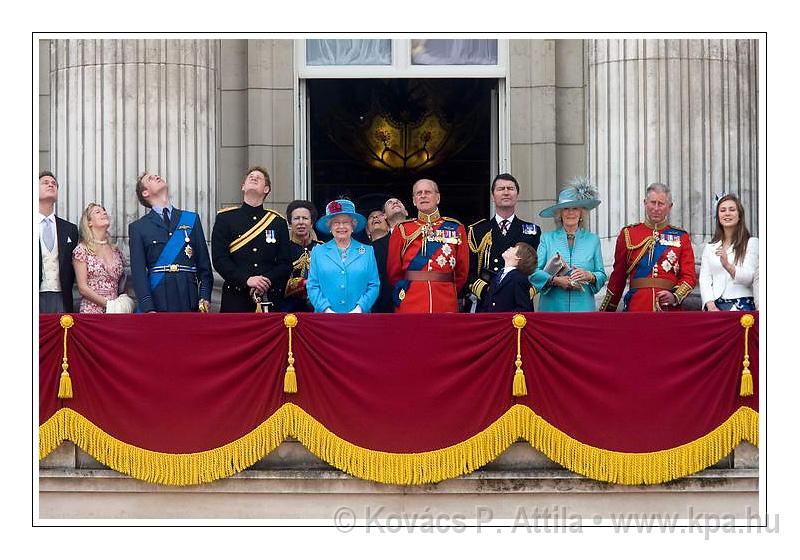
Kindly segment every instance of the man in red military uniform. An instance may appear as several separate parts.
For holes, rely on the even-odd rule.
[[[629,279],[629,290],[624,297],[624,311],[672,311],[681,309],[680,305],[696,285],[696,277],[693,248],[688,233],[667,223],[672,206],[669,187],[660,183],[653,183],[647,188],[644,203],[646,218],[644,222],[624,227],[617,238],[613,271],[607,285],[607,292],[599,311],[615,311]]]
[[[469,250],[464,226],[455,219],[439,216],[438,205],[441,199],[437,184],[433,180],[421,179],[412,186],[413,205],[418,209],[418,218],[399,223],[390,237],[387,264],[388,279],[394,287],[393,297],[397,312],[433,313],[438,312],[458,312],[457,295],[465,283],[469,268]]]

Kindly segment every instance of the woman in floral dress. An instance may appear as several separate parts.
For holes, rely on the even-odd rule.
[[[78,287],[82,298],[80,306],[80,313],[105,313],[109,302],[118,299],[119,281],[123,274],[125,265],[121,251],[111,243],[108,232],[110,223],[106,210],[100,204],[90,203],[82,214],[79,227],[81,240],[73,252],[73,263]]]

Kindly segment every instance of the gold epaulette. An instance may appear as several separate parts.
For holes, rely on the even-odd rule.
[[[671,224],[669,224],[668,227],[672,229],[675,229],[682,232],[683,233],[687,233],[688,235],[688,231],[685,229],[681,227]]]
[[[220,209],[217,213],[222,213],[242,207],[240,206],[231,206],[229,207],[225,207]]]
[[[468,226],[469,228],[473,228],[479,224],[488,220],[484,219],[482,219]]]
[[[441,219],[444,220],[454,222],[460,225],[463,225],[460,221],[454,218],[443,216],[441,216]]]

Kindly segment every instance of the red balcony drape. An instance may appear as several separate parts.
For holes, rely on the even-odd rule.
[[[194,484],[232,475],[257,461],[287,437],[296,436],[310,451],[338,468],[359,477],[389,483],[412,484],[434,482],[469,472],[492,460],[520,437],[569,469],[597,479],[630,484],[663,482],[695,472],[718,461],[743,439],[758,444],[758,324],[749,330],[747,350],[755,394],[739,396],[746,342],[740,313],[662,313],[526,314],[527,324],[521,330],[521,359],[528,395],[515,397],[512,393],[518,337],[510,314],[366,315],[299,314],[291,339],[298,392],[284,393],[289,337],[283,314],[207,314],[75,315],[66,342],[72,398],[58,399],[65,335],[58,315],[40,315],[39,395],[40,455],[44,457],[64,440],[72,441],[103,463],[137,478],[168,484]]]

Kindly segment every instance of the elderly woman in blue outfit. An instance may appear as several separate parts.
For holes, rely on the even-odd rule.
[[[369,313],[378,296],[380,284],[373,248],[352,238],[353,234],[364,230],[366,219],[355,211],[354,203],[345,199],[331,201],[326,207],[326,215],[318,220],[316,227],[319,232],[332,235],[333,239],[318,247],[312,252],[307,287],[308,297],[316,312],[339,313]]]
[[[561,191],[557,203],[541,211],[540,217],[554,217],[558,226],[554,231],[543,233],[537,250],[538,262],[537,269],[528,279],[540,294],[539,312],[584,312],[596,310],[594,296],[608,280],[604,270],[599,237],[581,227],[590,209],[596,208],[600,203],[593,187],[584,180],[577,180]],[[565,265],[559,269],[558,263]]]

